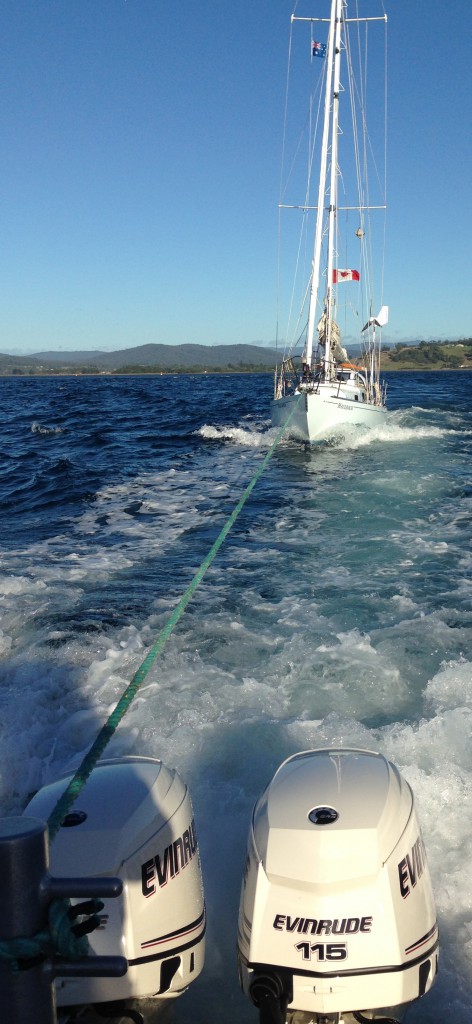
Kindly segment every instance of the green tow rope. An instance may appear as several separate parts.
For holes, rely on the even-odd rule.
[[[49,958],[59,956],[68,960],[77,961],[87,957],[90,951],[87,934],[99,927],[100,923],[99,912],[104,906],[103,902],[93,899],[71,907],[70,899],[52,899],[48,908],[48,927],[30,937],[0,941],[0,962],[10,966],[11,971],[15,974],[38,964]],[[76,919],[80,919],[79,924],[72,924]]]
[[[114,733],[141,685],[184,612],[194,593],[214,559],[230,530],[267,465],[298,407],[298,401],[280,430],[262,462],[202,563],[169,619],[141,664],[106,722],[53,810],[48,820],[50,843],[54,839],[67,812],[79,794]]]

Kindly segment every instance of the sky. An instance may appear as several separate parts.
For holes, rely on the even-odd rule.
[[[51,350],[120,349],[145,344],[274,344],[276,329],[277,229],[285,87],[290,19],[296,0],[102,0],[2,0],[0,46],[0,352],[22,354]],[[389,21],[388,214],[384,301],[391,307],[387,342],[472,336],[470,289],[472,202],[470,185],[472,161],[470,49],[472,6],[465,0],[385,0]],[[327,13],[327,0],[298,0],[297,14]]]

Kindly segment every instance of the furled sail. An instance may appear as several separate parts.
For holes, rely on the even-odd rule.
[[[330,331],[330,348],[335,360],[341,362],[348,360],[347,352],[341,344],[341,334],[339,326],[335,320],[331,320]],[[327,331],[327,320],[326,313],[323,313],[317,326],[317,330],[319,335],[319,342],[323,347],[326,345]]]

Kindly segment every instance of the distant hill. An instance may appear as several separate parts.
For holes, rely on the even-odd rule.
[[[0,355],[0,375],[24,375],[74,373],[167,372],[244,372],[272,370],[282,355],[281,351],[252,344],[207,346],[190,344],[175,345],[149,344],[110,352],[96,351],[45,351],[26,356]],[[384,347],[381,358],[381,370],[472,368],[472,339],[465,339],[459,342],[421,342],[417,345],[398,343],[392,348]],[[349,345],[350,358],[358,358],[359,346]]]
[[[35,372],[49,368],[57,370],[62,367],[93,368],[110,372],[128,367],[149,367],[160,369],[164,371],[172,369],[193,369],[208,370],[225,368],[232,369],[256,367],[273,368],[277,360],[276,350],[254,345],[226,345],[208,346],[192,344],[173,345],[157,344],[149,344],[110,352],[94,351],[43,351],[30,356],[15,356],[0,354],[0,372],[7,372],[15,367],[25,370],[29,367]]]
[[[24,356],[4,354],[0,353],[0,371],[5,372],[8,368],[23,365],[39,367],[40,363],[36,356]]]

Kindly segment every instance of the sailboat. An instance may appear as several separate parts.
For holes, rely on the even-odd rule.
[[[374,307],[372,255],[377,252],[372,241],[373,214],[386,210],[384,187],[380,182],[380,201],[372,205],[369,175],[375,162],[366,120],[366,87],[369,82],[365,67],[371,22],[387,22],[386,15],[359,18],[357,2],[354,17],[348,16],[347,0],[331,0],[329,18],[292,16],[292,34],[296,22],[310,27],[312,77],[309,86],[315,96],[314,74],[318,90],[319,117],[315,118],[311,106],[309,122],[321,127],[309,140],[309,176],[318,156],[319,176],[316,206],[310,204],[310,184],[306,188],[303,204],[279,203],[280,210],[295,209],[302,212],[302,229],[307,230],[309,212],[315,211],[316,215],[307,284],[302,282],[303,297],[295,335],[276,368],[272,414],[272,424],[278,428],[286,424],[288,434],[307,441],[317,441],[350,426],[372,429],[380,426],[386,419],[386,390],[380,379],[380,352],[383,328],[388,323],[388,306]],[[344,346],[341,313],[347,323],[346,310],[362,323],[358,348],[360,354],[350,359]],[[341,166],[342,157],[348,162],[348,148],[353,154],[354,198],[348,193],[347,172]],[[317,33],[328,33],[324,44],[313,38],[313,28],[318,21]],[[345,262],[352,250],[361,269]],[[343,108],[348,114],[349,125],[343,121]],[[295,347],[302,344],[302,350],[297,359]],[[376,87],[376,98],[384,94]],[[303,245],[298,244],[298,259]]]

